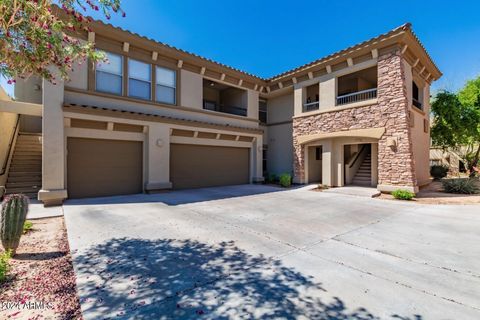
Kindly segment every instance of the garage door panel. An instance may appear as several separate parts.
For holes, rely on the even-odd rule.
[[[170,176],[174,189],[180,189],[206,187],[227,185],[244,184],[249,183],[249,167],[250,157],[248,148],[240,148],[196,145],[172,144],[170,150]]]
[[[78,198],[130,194],[138,193],[142,192],[142,182],[143,168],[142,170],[143,149],[142,142],[130,141],[107,140],[76,138],[68,138],[67,177],[68,192],[70,198]]]

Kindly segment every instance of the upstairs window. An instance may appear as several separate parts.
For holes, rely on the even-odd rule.
[[[267,123],[267,102],[264,100],[259,100],[259,119],[260,123],[265,124]]]
[[[423,109],[421,101],[421,97],[419,88],[415,82],[413,80],[412,82],[412,104],[416,107],[421,110]]]
[[[173,70],[156,66],[156,101],[163,103],[172,104],[176,104],[176,72]]]
[[[106,52],[106,56],[108,60],[108,63],[105,62],[97,63],[96,68],[96,91],[120,95],[122,95],[123,81],[123,58],[122,56]]]
[[[131,59],[129,59],[128,64],[128,95],[131,97],[147,100],[151,100],[151,65],[146,63]]]

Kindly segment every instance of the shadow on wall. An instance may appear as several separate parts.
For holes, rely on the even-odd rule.
[[[160,202],[169,205],[178,205],[232,198],[283,191],[287,190],[282,188],[273,186],[246,184],[248,185],[242,185],[215,187],[208,188],[192,189],[173,191],[166,191],[162,193],[154,194],[140,194],[120,196],[103,197],[97,198],[74,199],[65,201],[65,205],[84,205],[107,204],[142,203],[151,203]]]
[[[233,242],[226,242],[216,245],[210,245],[191,240],[152,240],[117,238],[92,248],[74,258],[77,269],[78,288],[83,312],[86,319],[117,317],[127,319],[169,319],[173,318],[194,319],[201,317],[211,319],[264,318],[278,318],[293,319],[303,316],[312,319],[381,319],[362,308],[356,310],[348,309],[340,298],[328,298],[328,302],[322,301],[322,295],[328,296],[326,290],[311,278],[283,265],[280,261],[259,256],[252,256],[237,248]],[[398,319],[421,319],[421,315],[411,318],[392,315]]]

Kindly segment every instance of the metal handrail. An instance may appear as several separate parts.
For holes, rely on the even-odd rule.
[[[349,168],[353,167],[354,163],[355,164],[359,157],[362,153],[366,147],[366,145],[363,145],[360,150],[359,150],[355,156],[353,161],[350,163]]]
[[[9,159],[12,151],[13,143],[15,137],[18,130],[19,125],[20,121],[20,115],[18,115],[12,136],[11,136],[8,148],[8,152],[6,153],[6,157],[4,161],[4,163],[2,167],[2,171],[0,172],[0,176],[5,174]]]
[[[369,89],[356,92],[339,96],[336,97],[337,105],[341,105],[354,102],[363,101],[371,99],[376,98],[377,94],[377,88],[371,88],[373,89]]]
[[[316,110],[319,108],[319,101],[314,101],[316,102],[304,103],[303,106],[303,112],[309,111]],[[309,108],[312,107],[313,105],[313,108]]]

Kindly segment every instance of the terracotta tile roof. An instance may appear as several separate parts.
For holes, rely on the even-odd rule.
[[[257,79],[266,83],[274,81],[286,76],[306,69],[325,62],[341,55],[344,55],[351,51],[355,50],[359,48],[399,34],[403,32],[409,32],[424,51],[427,57],[439,74],[441,73],[431,57],[412,29],[411,23],[406,23],[387,32],[357,44],[333,53],[324,57],[318,59],[311,62],[278,74],[268,78],[264,78],[241,70],[239,69],[199,55],[156,40],[122,28],[121,27],[117,27],[99,20],[94,20],[94,22],[104,26],[116,29],[142,39],[153,42],[182,54],[186,54],[191,56],[217,65],[223,68],[226,68]]]
[[[263,133],[263,130],[259,128],[255,128],[239,126],[234,126],[227,124],[225,125],[216,123],[194,120],[183,118],[173,117],[149,113],[138,112],[122,110],[112,108],[108,108],[96,106],[86,105],[82,105],[71,103],[69,104],[64,104],[64,111],[78,112],[82,110],[90,110],[94,111],[116,113],[117,116],[136,116],[140,118],[144,121],[157,121],[161,122],[162,120],[166,122],[172,121],[181,122],[186,125],[197,126],[206,126],[215,127],[219,129],[228,129],[233,130],[248,131],[252,133]]]

